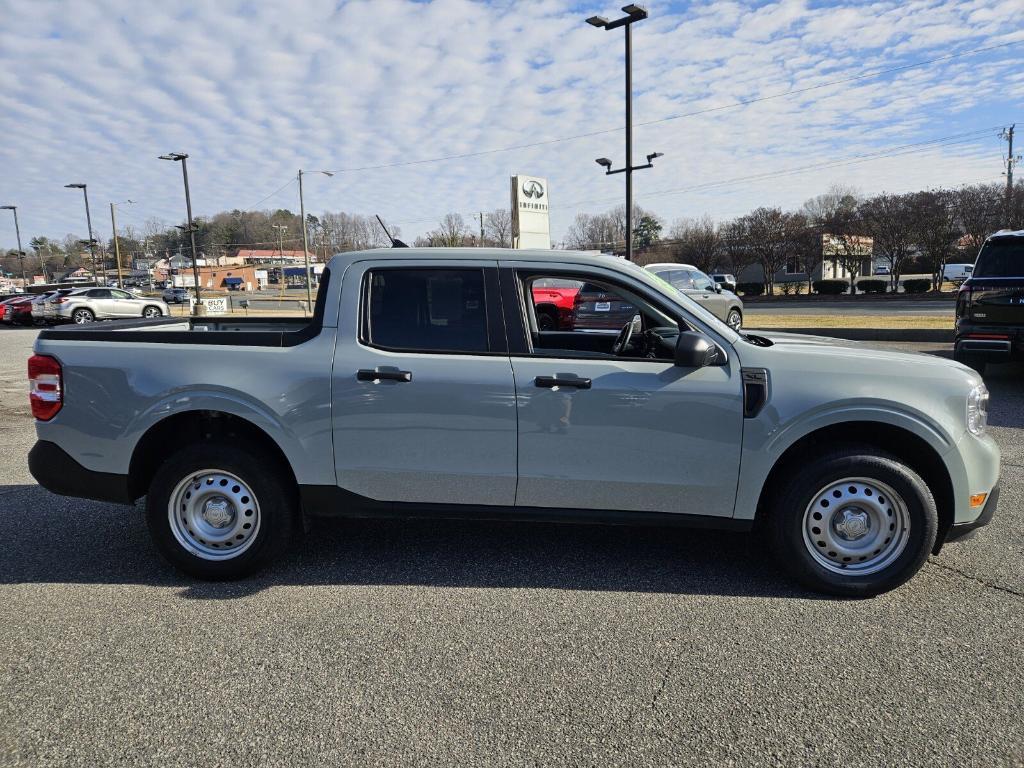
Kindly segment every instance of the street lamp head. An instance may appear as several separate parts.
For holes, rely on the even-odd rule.
[[[188,158],[188,155],[183,153],[168,153],[158,157],[158,159],[174,161],[179,161]]]
[[[88,186],[84,183],[72,183],[70,184],[66,184],[65,187],[66,188],[84,189]]]
[[[594,160],[599,165],[606,168],[610,168],[612,164],[611,160],[607,158],[601,157]]]
[[[609,23],[608,19],[598,15],[596,15],[586,19],[586,23],[598,28],[604,28]]]
[[[319,172],[328,177],[333,177],[334,173],[329,171],[323,170]]]
[[[649,164],[656,158],[664,156],[664,153],[659,152],[655,152],[647,155],[647,160]]]
[[[7,210],[16,210],[16,206],[12,205],[2,205],[4,206],[0,206],[0,209]]]
[[[648,18],[648,11],[642,6],[631,3],[622,7],[622,11],[629,15],[632,20],[638,20]]]

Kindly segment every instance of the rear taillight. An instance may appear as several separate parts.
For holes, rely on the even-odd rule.
[[[965,282],[959,289],[956,300],[955,313],[956,318],[966,317],[970,316],[972,300],[972,287]]]
[[[64,303],[69,300],[66,297],[62,296],[53,299],[52,301],[57,304]]]
[[[50,420],[58,413],[62,406],[62,373],[60,363],[54,358],[42,355],[34,355],[28,359],[28,373],[30,388],[30,400],[32,415],[37,419],[44,421]]]

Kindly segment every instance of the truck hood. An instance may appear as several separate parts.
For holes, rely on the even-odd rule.
[[[828,337],[788,333],[758,332],[755,334],[773,341],[773,347],[759,348],[757,358],[765,360],[767,367],[772,368],[771,358],[785,357],[788,362],[806,370],[820,370],[840,374],[854,374],[858,376],[868,373],[881,376],[898,376],[919,378],[927,380],[952,380],[981,382],[978,374],[968,367],[947,358],[922,353],[877,349],[862,342]],[[740,343],[743,365],[749,365],[747,351],[750,346]]]

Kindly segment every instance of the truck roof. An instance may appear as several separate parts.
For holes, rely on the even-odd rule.
[[[340,253],[331,258],[328,265],[334,272],[336,268],[342,269],[350,263],[371,258],[375,260],[456,259],[473,260],[497,260],[569,262],[592,265],[596,263],[606,266],[614,266],[625,261],[613,256],[568,250],[457,247],[411,247],[409,248],[386,248]]]
[[[1024,230],[1015,230],[1003,229],[1005,230],[1000,230],[990,235],[987,239],[991,239],[1009,237],[1024,237]]]

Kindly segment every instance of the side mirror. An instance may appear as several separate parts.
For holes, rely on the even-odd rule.
[[[674,364],[679,367],[698,368],[709,366],[720,365],[724,363],[724,355],[713,341],[701,333],[690,331],[684,331],[679,333],[675,349]]]
[[[713,283],[715,292],[720,294],[723,290],[723,288],[722,284],[715,282],[717,283]]]

